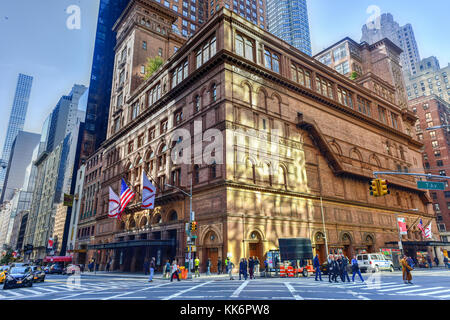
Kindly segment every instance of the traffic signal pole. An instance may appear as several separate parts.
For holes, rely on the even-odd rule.
[[[442,179],[450,179],[450,177],[449,176],[445,176],[428,174],[411,173],[401,172],[373,172],[374,175],[376,179],[378,179],[378,175],[402,175],[415,176],[431,178]]]

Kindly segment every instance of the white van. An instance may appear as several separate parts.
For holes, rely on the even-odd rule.
[[[358,262],[361,272],[378,272],[382,270],[387,270],[393,273],[394,269],[394,266],[392,261],[388,259],[382,254],[372,253],[367,254],[358,254],[357,257]]]

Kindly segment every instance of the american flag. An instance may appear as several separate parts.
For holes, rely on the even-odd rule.
[[[421,230],[423,237],[425,237],[425,231],[423,225],[422,219],[420,218],[419,224],[416,226]]]
[[[123,178],[121,182],[121,187],[120,204],[119,215],[121,215],[130,201],[134,198],[135,194],[128,186],[124,180]]]

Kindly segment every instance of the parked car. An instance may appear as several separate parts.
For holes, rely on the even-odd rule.
[[[3,283],[5,281],[6,277],[7,274],[10,268],[10,267],[6,265],[4,266],[0,266],[0,283]]]
[[[51,274],[63,274],[63,267],[59,264],[54,264],[50,266],[49,271],[48,273]]]
[[[33,276],[32,272],[31,267],[26,266],[24,267],[13,267],[8,273],[5,280],[3,287],[4,290],[7,289],[18,287],[32,287],[33,281]]]
[[[13,267],[24,267],[29,266],[29,263],[18,263],[14,262],[13,264],[12,262],[10,266]]]
[[[40,266],[33,266],[31,267],[33,276],[33,282],[44,282],[46,274],[45,273]]]
[[[357,257],[358,262],[361,272],[378,272],[383,270],[387,270],[393,273],[394,269],[394,265],[392,260],[388,259],[382,254],[377,254],[371,253],[369,254],[358,254]]]
[[[72,275],[76,273],[74,272],[80,272],[80,266],[76,264],[69,264],[65,269],[64,267],[63,273],[68,275],[72,274]]]

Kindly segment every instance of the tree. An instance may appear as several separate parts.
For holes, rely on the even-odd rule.
[[[359,76],[359,74],[355,71],[353,71],[350,76],[351,81],[352,80],[356,80]]]
[[[0,264],[9,264],[13,259],[13,251],[10,247],[4,254],[1,259]]]
[[[157,57],[147,59],[147,63],[145,68],[146,70],[144,78],[146,80],[163,65],[164,61],[161,56],[155,56]]]

